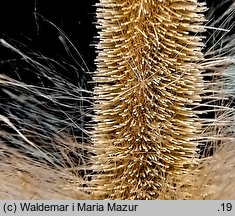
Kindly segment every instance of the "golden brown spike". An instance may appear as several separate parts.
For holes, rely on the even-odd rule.
[[[197,137],[199,133],[200,125],[192,108],[200,103],[203,84],[200,66],[198,62],[204,58],[201,51],[203,45],[201,36],[195,36],[196,32],[202,31],[202,24],[204,20],[202,13],[205,9],[202,3],[198,3],[197,0],[120,0],[116,1],[106,0],[100,0],[98,7],[98,25],[100,29],[99,36],[100,41],[97,47],[99,53],[96,60],[97,66],[95,95],[96,99],[95,108],[96,113],[93,140],[95,157],[93,158],[94,164],[93,169],[99,173],[93,178],[94,194],[97,199],[156,199],[159,195],[159,189],[166,176],[177,176],[186,172],[187,167],[195,164]]]

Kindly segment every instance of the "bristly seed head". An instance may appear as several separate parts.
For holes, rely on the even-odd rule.
[[[170,0],[135,0],[131,1],[123,0],[114,1],[106,0],[101,0],[97,6],[98,28],[100,29],[99,36],[100,41],[97,47],[99,53],[96,61],[97,67],[97,72],[94,78],[97,84],[95,91],[96,102],[95,106],[96,114],[94,118],[95,122],[93,139],[94,145],[94,170],[99,173],[93,178],[92,182],[96,188],[93,194],[99,199],[154,199],[158,197],[161,185],[167,175],[180,175],[186,172],[189,165],[195,164],[198,128],[197,116],[194,112],[193,107],[198,105],[201,99],[200,95],[203,87],[201,69],[198,63],[204,58],[201,50],[203,45],[202,38],[195,34],[202,31],[204,19],[202,14],[205,10],[204,4],[193,0],[174,1]]]

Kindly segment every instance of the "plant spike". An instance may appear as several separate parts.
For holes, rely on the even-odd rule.
[[[93,170],[97,173],[92,181],[95,199],[156,199],[160,194],[161,188],[167,176],[177,177],[187,172],[187,168],[197,164],[197,141],[200,135],[200,122],[193,108],[200,104],[203,87],[202,70],[199,63],[204,58],[201,50],[204,45],[201,36],[196,34],[203,31],[204,18],[202,14],[205,10],[204,4],[193,0],[100,0],[97,11],[99,34],[98,55],[96,60],[97,70],[94,79],[97,84],[94,91],[95,99],[94,133],[93,138],[94,147]]]

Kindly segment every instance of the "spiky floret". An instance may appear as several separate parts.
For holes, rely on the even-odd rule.
[[[195,0],[183,0],[179,1],[165,0],[134,0],[130,1],[124,0],[113,1],[109,0],[100,0],[97,11],[99,34],[100,41],[97,47],[99,53],[96,60],[97,66],[97,71],[94,78],[97,85],[94,92],[96,100],[95,106],[96,114],[94,118],[95,123],[93,140],[95,157],[93,169],[98,172],[92,182],[95,188],[94,193],[95,197],[101,199],[107,198],[116,199],[150,199],[157,198],[159,194],[159,189],[166,176],[177,176],[186,172],[187,167],[195,164],[197,137],[200,126],[193,108],[200,103],[203,84],[199,61],[203,59],[201,49],[203,45],[202,38],[194,33],[202,31],[204,4],[199,3]]]

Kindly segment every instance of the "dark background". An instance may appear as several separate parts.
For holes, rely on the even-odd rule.
[[[0,9],[0,38],[2,38],[14,45],[21,43],[33,50],[42,52],[46,56],[52,56],[56,58],[59,56],[63,56],[63,58],[68,58],[64,46],[58,38],[59,34],[57,29],[43,19],[45,18],[51,22],[59,28],[63,30],[82,56],[92,72],[94,69],[94,65],[95,51],[93,46],[96,42],[94,38],[96,34],[96,29],[94,24],[95,20],[95,4],[98,0],[1,0]],[[0,47],[0,61],[11,57],[12,53]]]
[[[95,69],[94,63],[95,55],[95,51],[94,44],[98,43],[95,37],[97,33],[94,22],[96,21],[95,14],[95,4],[99,0],[1,0],[0,11],[0,38],[4,38],[6,41],[11,42],[11,45],[23,44],[32,50],[40,52],[45,56],[52,57],[59,60],[60,57],[70,60],[63,44],[58,38],[59,34],[57,29],[44,20],[47,19],[59,28],[63,30],[79,52],[81,54],[88,66],[90,71],[94,71]],[[12,57],[12,52],[0,46],[0,65],[0,69],[4,62],[1,62],[1,60],[5,60]],[[213,8],[219,5],[222,1],[211,0],[207,0],[208,7]],[[213,13],[214,18],[218,17],[224,10],[224,8],[222,8]],[[24,50],[21,46],[21,50],[24,51]]]

